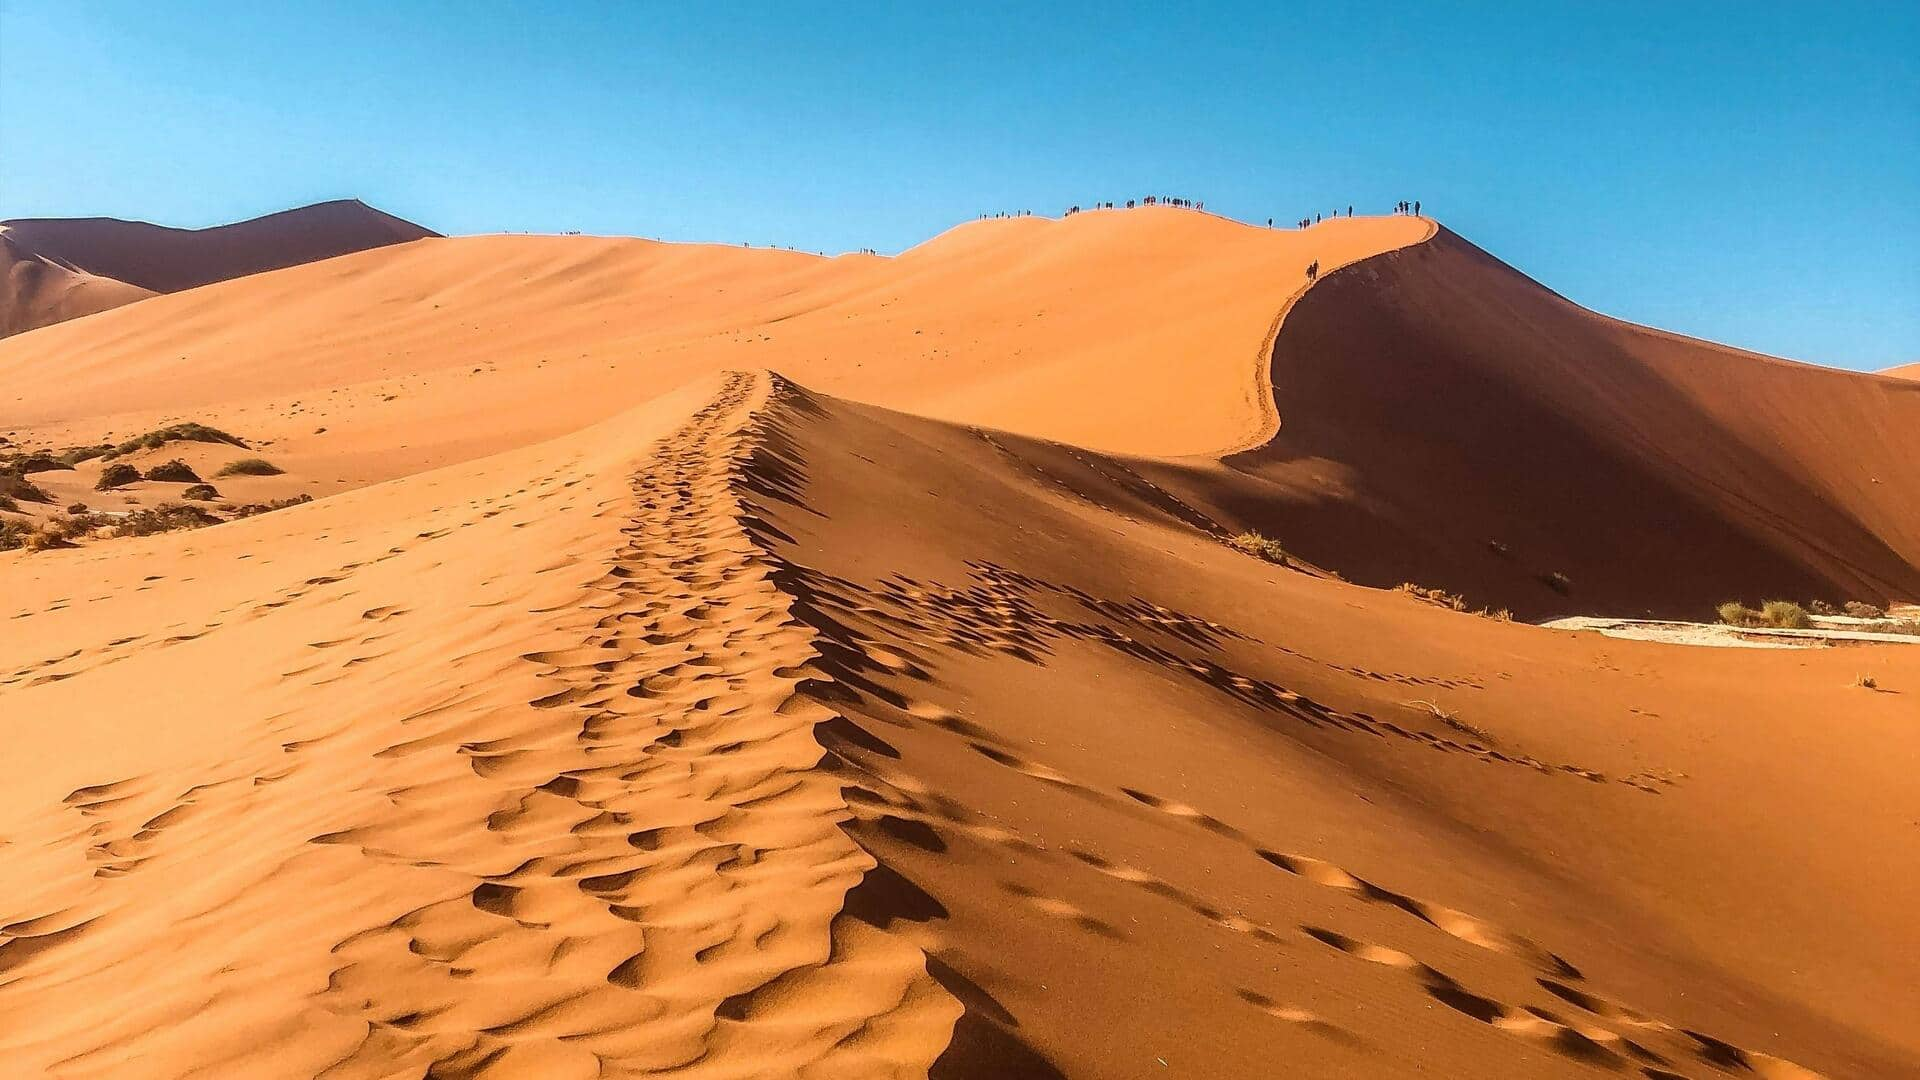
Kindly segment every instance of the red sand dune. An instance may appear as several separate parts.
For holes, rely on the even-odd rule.
[[[150,294],[177,292],[212,283],[439,234],[352,200],[339,200],[290,210],[232,224],[202,229],[181,229],[109,218],[59,219],[19,219],[1,222],[10,262],[6,293],[0,296],[0,335],[18,332],[141,299]],[[14,262],[28,259],[66,269],[92,285],[70,301],[42,295],[51,287],[15,279]]]
[[[1251,557],[1224,541],[1255,524],[1327,569],[1562,602],[1690,603],[1696,573],[1753,599],[1773,586],[1896,587],[1911,579],[1914,492],[1901,383],[1786,365],[1586,314],[1420,219],[1377,219],[1278,233],[1159,210],[971,224],[893,260],[578,238],[439,239],[216,284],[0,343],[25,446],[129,434],[168,418],[219,424],[290,468],[268,481],[333,497],[205,530],[0,557],[0,704],[12,767],[0,792],[0,1045],[24,1075],[1238,1077],[1876,1077],[1920,1074],[1919,879],[1909,871],[1920,648],[1720,651],[1618,640],[1483,618]],[[1486,569],[1465,554],[1497,528],[1523,570]],[[1550,566],[1573,579],[1565,597],[1523,575]],[[84,486],[95,462],[45,481]],[[1642,561],[1610,577],[1606,551]]]
[[[20,248],[6,231],[0,229],[0,338],[133,302],[154,294],[150,290],[75,270]]]
[[[1290,314],[1273,360],[1280,425],[1273,441],[1197,478],[1213,502],[1314,560],[1373,586],[1412,580],[1527,616],[1584,611],[1704,618],[1721,599],[1766,596],[1877,601],[1920,595],[1920,504],[1897,493],[1920,491],[1920,389],[1859,374],[1781,361],[1613,320],[1580,309],[1443,229],[1433,241],[1367,260],[1324,281]],[[1567,577],[1564,596],[1545,582],[1555,573]]]

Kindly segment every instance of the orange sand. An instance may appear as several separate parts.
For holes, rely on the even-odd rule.
[[[170,294],[0,341],[10,439],[27,447],[123,437],[177,418],[225,427],[290,471],[235,483],[330,498],[197,532],[0,556],[0,711],[10,762],[0,807],[0,1060],[20,1076],[982,1077],[1895,1076],[1920,1074],[1920,876],[1911,873],[1920,649],[1708,650],[1610,639],[1476,617],[1328,576],[1443,585],[1516,607],[1683,606],[1708,587],[1762,596],[1909,589],[1917,551],[1910,395],[1889,379],[1815,371],[1620,324],[1577,310],[1420,218],[1359,219],[1278,232],[1157,208],[969,224],[891,260],[589,238],[429,238]],[[1324,570],[1278,567],[1223,542],[1256,526]],[[135,455],[216,465],[235,448],[177,444]],[[1467,553],[1500,536],[1522,570],[1480,567]],[[34,479],[86,491],[99,462]],[[1532,576],[1550,568],[1573,579],[1565,596]]]

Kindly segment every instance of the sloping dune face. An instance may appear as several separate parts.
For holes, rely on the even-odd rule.
[[[115,287],[89,289],[88,304],[32,307],[44,316],[34,326],[88,314],[157,293],[177,292],[220,281],[437,235],[429,230],[352,200],[317,204],[228,225],[192,230],[107,218],[67,219],[17,219],[0,223],[10,243],[41,260],[70,270],[86,279],[114,283]],[[12,292],[7,307],[27,307],[27,296]],[[24,324],[4,331],[11,334],[34,327]]]
[[[1193,525],[1204,518],[1108,455],[839,401],[766,373],[704,377],[616,420],[555,440],[208,531],[43,554],[9,565],[0,658],[12,780],[1,792],[0,1056],[29,1076],[1157,1076],[1271,1077],[1276,1060],[1312,1076],[1899,1076],[1916,1068],[1913,880],[1878,870],[1911,830],[1903,765],[1916,737],[1899,698],[1847,686],[1864,661],[1819,654],[1788,667],[1735,651],[1664,665],[1664,649],[1477,619],[1250,559]],[[1865,661],[1885,687],[1920,686],[1920,658],[1887,652]]]
[[[127,283],[84,273],[45,259],[18,246],[4,228],[0,226],[0,338],[130,303],[152,295],[151,291]]]
[[[354,447],[347,474],[382,478],[564,433],[632,406],[687,378],[728,368],[775,367],[813,385],[939,416],[1139,453],[1203,453],[1259,440],[1272,424],[1264,361],[1278,312],[1305,286],[1304,267],[1317,259],[1324,271],[1425,237],[1428,223],[1410,218],[1340,220],[1305,232],[1256,229],[1188,211],[1156,208],[1081,214],[1063,221],[1016,219],[972,222],[896,258],[856,255],[829,259],[791,252],[618,239],[500,236],[433,240],[221,284],[0,346],[0,375],[25,391],[12,414],[20,424],[65,423],[48,437],[88,437],[76,420],[135,431],[164,415],[220,416],[265,437],[270,429],[293,458]],[[309,420],[326,424],[331,438],[316,445]]]
[[[225,498],[331,497],[194,531],[0,555],[0,1062],[9,1076],[104,1077],[1489,1077],[1828,1078],[1920,1075],[1920,880],[1909,872],[1920,646],[1772,652],[1675,648],[1474,617],[1363,584],[1417,580],[1516,608],[1692,605],[1739,595],[1898,595],[1915,573],[1913,391],[1896,379],[1823,373],[1611,322],[1566,303],[1421,218],[1362,219],[1276,232],[1159,209],[971,223],[894,259],[573,237],[429,239],[168,294],[0,343],[15,447],[93,446],[181,420],[212,424],[248,444],[167,442],[115,459],[272,457],[283,475],[218,477]],[[1251,527],[1359,583],[1245,554],[1227,541]],[[98,461],[32,475],[63,497],[88,497]]]
[[[1920,594],[1920,391],[1889,380],[1779,361],[1607,319],[1574,306],[1444,230],[1437,238],[1336,273],[1311,291],[1289,316],[1274,353],[1274,383],[1282,425],[1272,444],[1227,463],[1254,488],[1222,485],[1300,553],[1375,586],[1411,580],[1526,615],[1576,611],[1704,617],[1719,600],[1760,595],[1883,602]]]
[[[0,1057],[15,1076],[776,1076],[924,1074],[960,1011],[910,944],[840,913],[847,893],[875,863],[838,826],[847,809],[812,733],[831,711],[798,692],[816,652],[743,525],[741,469],[756,448],[766,380],[717,379],[569,441],[367,490],[196,538],[172,538],[118,558],[73,551],[9,571],[5,688],[10,779],[0,800],[5,866],[0,913]]]

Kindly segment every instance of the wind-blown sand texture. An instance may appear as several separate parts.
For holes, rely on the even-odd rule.
[[[1920,1074],[1920,876],[1912,873],[1920,652],[1898,647],[1792,651],[1691,649],[1486,619],[1361,584],[1413,580],[1542,610],[1678,606],[1745,571],[1735,595],[1912,596],[1919,525],[1912,395],[1888,379],[1827,373],[1626,326],[1580,311],[1420,218],[1357,219],[1278,233],[1158,208],[969,224],[894,259],[582,238],[434,238],[192,289],[0,342],[17,445],[96,440],[191,418],[242,435],[289,469],[270,481],[330,497],[210,529],[1,556],[0,1059],[21,1076],[636,1077],[1876,1077]],[[1324,570],[1253,559],[1223,541],[1254,526]],[[1467,558],[1503,537],[1514,568]],[[1639,577],[1605,570],[1625,550]]]

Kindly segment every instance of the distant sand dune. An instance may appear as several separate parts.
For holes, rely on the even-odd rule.
[[[7,273],[0,297],[0,337],[129,303],[153,294],[177,292],[216,282],[438,234],[350,199],[299,208],[224,226],[189,230],[107,218],[61,219],[18,219],[0,222],[0,241],[6,244]],[[72,273],[79,281],[62,286],[43,281],[15,280],[20,262],[49,264]]]

